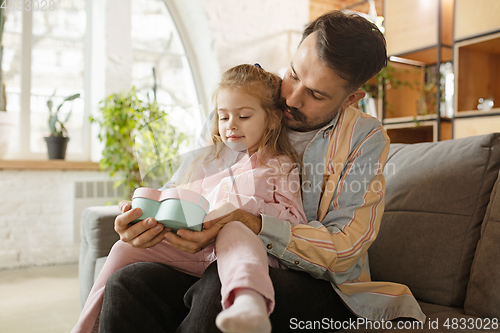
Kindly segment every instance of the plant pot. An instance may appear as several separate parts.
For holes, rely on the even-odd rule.
[[[14,132],[15,124],[15,115],[2,111],[0,111],[0,159],[7,153],[10,140],[11,142],[12,134]]]
[[[51,159],[65,159],[67,144],[69,140],[69,138],[65,137],[60,137],[51,136],[43,138],[47,142],[48,158]]]

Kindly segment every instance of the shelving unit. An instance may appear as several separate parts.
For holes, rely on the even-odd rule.
[[[455,41],[455,104],[456,108],[455,119],[454,138],[458,138],[500,131],[500,31],[500,23],[498,19],[500,12],[500,2],[496,1],[491,5],[497,5],[476,18],[482,21],[478,28],[470,24],[455,31],[464,39]],[[479,98],[492,98],[495,104],[493,109],[486,111],[478,110]],[[457,14],[465,15],[470,2],[457,0]],[[457,22],[470,23],[469,16],[465,19],[457,16]],[[491,10],[496,7],[496,12]],[[471,33],[477,35],[471,37]],[[487,29],[486,31],[480,29]]]
[[[405,85],[400,90],[392,86],[384,86],[384,99],[376,99],[377,116],[382,122],[393,142],[412,143],[444,140],[500,131],[500,0],[382,0],[385,34],[390,62],[395,69],[394,80],[416,83],[412,89]],[[436,89],[434,104],[430,103],[425,113],[417,104],[422,94],[424,85],[430,78],[425,73],[431,69],[438,73],[441,64],[446,64],[447,69],[455,75],[447,82],[446,91],[451,86],[453,98],[446,94],[446,103],[442,101],[441,89]],[[488,111],[477,110],[478,99],[492,97],[495,104],[493,109]],[[346,2],[345,9],[357,10],[367,1]],[[373,79],[368,83],[375,88],[378,83]],[[434,74],[436,82],[440,74]],[[446,104],[446,111],[441,109]],[[323,5],[324,1],[316,0]],[[331,7],[338,3],[332,2]]]
[[[411,143],[452,139],[452,119],[441,116],[441,103],[435,102],[441,100],[441,90],[436,88],[434,102],[426,103],[425,108],[419,100],[423,95],[425,83],[429,83],[429,68],[436,67],[434,83],[439,88],[439,68],[442,63],[452,61],[453,57],[453,20],[454,0],[384,0],[385,34],[390,63],[395,69],[394,80],[409,82],[413,87],[404,86],[401,90],[390,86],[385,87],[384,113],[381,119],[393,143]]]

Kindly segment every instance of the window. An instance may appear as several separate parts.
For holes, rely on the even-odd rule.
[[[90,150],[96,145],[87,117],[98,108],[97,103],[118,86],[130,88],[134,86],[146,97],[152,98],[153,77],[152,72],[154,66],[156,74],[157,100],[169,110],[170,119],[181,131],[194,136],[201,126],[205,116],[199,105],[197,90],[186,51],[165,1],[161,0],[131,0],[130,18],[122,17],[117,21],[130,20],[129,29],[115,29],[113,33],[128,34],[127,40],[132,40],[131,54],[123,55],[131,74],[130,81],[113,83],[119,75],[112,75],[114,57],[107,54],[106,38],[113,38],[116,43],[124,35],[109,37],[109,27],[115,25],[112,6],[120,6],[120,10],[128,2],[110,1],[105,7],[100,0],[57,0],[53,10],[7,10],[7,18],[3,36],[3,74],[6,87],[7,111],[17,117],[16,127],[6,159],[47,159],[46,146],[43,138],[48,135],[48,116],[47,101],[54,93],[53,102],[56,107],[65,97],[78,93],[82,94],[80,98],[64,105],[61,111],[62,119],[72,110],[67,126],[70,137],[66,158],[70,160],[88,160],[97,156]]]
[[[85,61],[86,11],[86,1],[76,0],[60,0],[50,6],[35,6],[30,10],[22,10],[10,4],[6,11],[6,21],[4,35],[4,54],[2,62],[4,80],[6,87],[7,111],[17,116],[17,126],[10,145],[11,156],[19,158],[45,158],[47,149],[43,138],[48,135],[48,115],[47,100],[52,96],[55,107],[59,105],[65,97],[77,93],[81,94],[81,98],[62,107],[60,117],[65,119],[71,109],[71,115],[66,126],[69,133],[68,154],[72,154],[79,159],[84,159],[85,146],[83,142],[85,123],[84,101],[85,97],[84,86]]]
[[[194,136],[204,120],[199,117],[204,113],[200,109],[192,73],[186,52],[175,23],[170,14],[165,2],[161,0],[132,0],[132,49],[133,54],[132,73],[132,83],[143,95],[148,93],[148,98],[154,98],[152,89],[154,84],[153,68],[155,69],[156,83],[157,87],[156,98],[160,105],[166,108],[169,115],[169,119],[181,132]]]

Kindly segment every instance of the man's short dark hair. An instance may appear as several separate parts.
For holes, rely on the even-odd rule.
[[[349,91],[353,91],[357,89],[387,65],[387,55],[385,38],[375,24],[356,14],[349,14],[338,11],[333,11],[321,16],[307,26],[303,33],[301,43],[306,37],[315,32],[318,32],[317,47],[321,61],[327,66],[335,71],[335,73],[348,82],[346,89]]]

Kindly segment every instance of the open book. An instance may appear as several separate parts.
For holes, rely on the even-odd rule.
[[[203,219],[209,210],[209,203],[206,198],[199,194],[190,190],[179,188],[172,188],[161,191],[149,188],[137,188],[134,192],[132,202],[132,208],[142,208],[142,215],[131,223],[136,223],[147,218],[152,217],[165,226],[175,231],[181,229],[187,229],[195,231],[201,231]]]

